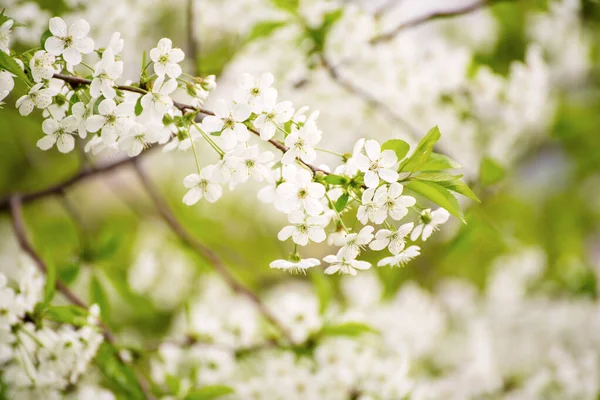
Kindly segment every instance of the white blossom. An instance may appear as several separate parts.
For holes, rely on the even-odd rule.
[[[405,217],[408,212],[408,207],[413,207],[416,203],[415,197],[402,195],[403,191],[403,185],[399,183],[395,182],[387,186],[382,186],[378,188],[374,195],[374,200],[377,205],[394,220],[400,220]]]
[[[275,78],[271,73],[264,73],[258,78],[254,78],[251,74],[243,73],[238,80],[238,86],[234,94],[235,101],[239,103],[247,103],[251,108],[254,113],[258,114],[262,112],[264,105],[264,95],[270,90]]]
[[[386,218],[387,214],[385,210],[374,200],[376,189],[374,188],[369,188],[364,191],[361,198],[361,204],[357,211],[357,217],[360,222],[365,225],[370,221],[377,224],[381,224]]]
[[[349,233],[344,239],[344,243],[337,255],[343,258],[348,260],[355,259],[360,253],[362,249],[372,241],[374,236],[373,234],[374,228],[371,226],[364,226],[359,232],[355,233]]]
[[[138,155],[147,147],[157,141],[157,135],[156,131],[153,127],[139,123],[133,123],[121,137],[118,142],[120,150],[125,151],[129,157],[134,157]]]
[[[317,216],[312,216],[306,215],[299,209],[288,214],[288,219],[291,224],[283,228],[278,234],[278,238],[280,241],[284,241],[292,237],[293,242],[301,246],[306,246],[309,242],[322,243],[326,238],[326,234],[324,229],[329,222],[329,219],[323,215]]]
[[[62,153],[67,153],[73,150],[75,145],[75,140],[72,133],[77,129],[76,120],[70,117],[68,117],[58,121],[51,118],[44,120],[42,124],[42,129],[46,136],[37,141],[37,146],[43,150],[47,150],[56,144],[58,150]]]
[[[10,41],[11,29],[14,23],[13,19],[7,19],[0,27],[0,50],[10,55],[10,48],[9,50]]]
[[[253,177],[256,181],[261,182],[264,180],[269,178],[270,170],[267,164],[273,160],[274,154],[268,151],[262,152],[256,144],[252,146],[240,149],[234,153],[237,159],[234,173],[236,182],[243,182],[247,181],[249,177]]]
[[[390,257],[384,258],[378,262],[377,266],[402,266],[409,262],[420,254],[420,246],[412,245],[405,249],[399,253]]]
[[[182,70],[179,64],[185,57],[184,53],[181,49],[172,47],[172,41],[167,38],[162,38],[158,43],[157,47],[152,49],[149,54],[151,59],[154,63],[154,72],[160,77],[167,75],[171,78],[175,79],[181,75]]]
[[[214,166],[210,165],[201,169],[200,174],[189,174],[184,180],[184,186],[189,189],[183,198],[183,203],[189,206],[193,205],[204,197],[208,202],[213,203],[217,201],[222,196],[222,187],[217,181],[214,176]]]
[[[0,106],[3,100],[7,97],[14,88],[14,79],[12,74],[4,70],[0,70]]]
[[[292,103],[289,101],[284,101],[276,104],[277,95],[277,91],[271,88],[270,90],[266,90],[263,96],[262,102],[263,106],[263,111],[253,122],[256,128],[258,128],[260,132],[260,136],[262,140],[270,140],[275,134],[277,127],[280,127],[291,119],[294,111]]]
[[[97,132],[101,129],[101,136],[105,144],[109,145],[115,142],[119,136],[123,135],[126,129],[131,122],[131,118],[133,115],[133,105],[130,103],[121,103],[117,105],[114,100],[107,98],[102,101],[98,107],[99,115],[93,115],[88,118],[86,122],[86,127],[89,132]]]
[[[153,112],[161,118],[173,105],[173,101],[170,96],[177,88],[177,81],[174,79],[170,79],[166,81],[164,76],[162,76],[157,78],[154,82],[151,90],[141,98],[142,107],[146,110]]]
[[[407,223],[399,227],[398,230],[393,231],[386,229],[379,230],[375,235],[375,239],[368,246],[373,250],[380,251],[387,247],[394,256],[404,249],[405,245],[405,237],[410,233],[414,226],[414,223]]]
[[[52,104],[52,97],[56,94],[52,90],[48,88],[44,88],[44,85],[42,83],[38,83],[31,88],[28,94],[21,97],[16,101],[16,107],[18,108],[21,115],[26,116],[30,114],[33,110],[35,106],[40,109],[44,109]]]
[[[81,139],[86,139],[87,135],[86,123],[88,118],[93,114],[91,108],[82,102],[78,102],[73,105],[71,111],[71,116],[75,121],[77,128],[78,133]]]
[[[410,237],[412,241],[416,241],[421,235],[422,240],[425,241],[430,237],[433,232],[439,229],[439,226],[447,222],[450,215],[448,211],[443,208],[440,208],[432,212],[431,209],[426,209],[421,212],[420,218],[420,222],[415,228],[412,233]]]
[[[357,270],[367,270],[371,268],[371,263],[364,261],[356,260],[355,257],[349,257],[340,249],[336,255],[330,255],[326,256],[323,260],[331,265],[325,269],[325,274],[331,275],[337,273],[350,275],[354,276],[357,275]]]
[[[77,21],[67,28],[66,23],[59,17],[50,18],[49,28],[50,32],[54,35],[46,39],[44,46],[47,52],[55,56],[62,55],[65,61],[72,66],[80,64],[82,60],[82,54],[90,54],[94,49],[94,43],[92,39],[87,37],[90,30],[90,26],[85,20],[81,19]]]
[[[365,173],[364,181],[367,188],[378,187],[380,178],[389,183],[396,182],[399,176],[395,168],[398,161],[394,150],[384,150],[382,153],[380,144],[374,140],[367,140],[364,145],[366,155],[361,154],[355,155],[355,161],[359,169]]]
[[[101,94],[108,99],[112,99],[116,96],[115,81],[120,78],[123,73],[123,61],[116,61],[114,53],[111,48],[108,48],[103,52],[101,61],[97,63],[94,70],[93,77],[90,87],[90,93],[93,98],[98,98]]]
[[[282,158],[282,164],[293,164],[297,158],[306,163],[312,163],[316,158],[316,153],[314,147],[321,141],[321,134],[314,124],[308,123],[299,129],[294,127],[292,133],[288,135],[285,140],[285,144],[288,148],[288,149]]]
[[[55,56],[42,50],[36,52],[32,58],[29,63],[32,75],[35,82],[41,82],[42,80],[46,80],[51,79],[56,71],[54,64],[55,60]]]
[[[235,104],[230,108],[225,100],[220,99],[215,104],[214,110],[215,116],[206,116],[202,122],[202,128],[208,133],[217,132],[221,132],[220,139],[224,149],[229,150],[234,148],[238,143],[245,142],[249,139],[249,132],[244,122],[250,117],[251,113],[250,107],[246,104]]]
[[[311,173],[305,170],[298,170],[293,179],[282,183],[277,187],[276,191],[278,198],[278,203],[283,211],[287,213],[297,210],[304,210],[310,215],[317,216],[323,211],[323,206],[320,200],[325,196],[325,187],[321,184],[316,182],[312,182],[312,177]]]
[[[303,272],[312,267],[320,265],[320,260],[313,258],[309,258],[307,259],[299,259],[294,261],[290,260],[284,260],[282,259],[276,260],[270,263],[270,268],[283,270],[286,272],[294,273]]]

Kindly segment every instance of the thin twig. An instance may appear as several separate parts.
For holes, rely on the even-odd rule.
[[[450,10],[433,12],[416,18],[403,23],[399,25],[395,28],[385,33],[375,36],[369,40],[370,44],[374,45],[386,42],[391,40],[395,37],[402,31],[419,26],[426,23],[440,19],[450,18],[465,15],[476,11],[487,6],[505,1],[517,1],[515,0],[478,0],[471,4]]]
[[[324,55],[321,55],[321,63],[333,81],[337,83],[349,92],[354,94],[363,99],[366,103],[372,107],[380,110],[385,113],[388,117],[404,127],[415,140],[419,140],[420,136],[418,130],[395,112],[385,103],[377,99],[371,94],[344,77],[340,74],[338,69],[332,65]]]
[[[10,199],[11,220],[14,232],[20,247],[34,262],[37,268],[45,275],[47,272],[47,268],[46,264],[35,250],[28,238],[23,218],[22,209],[22,198],[18,195],[12,195]],[[56,288],[69,302],[82,308],[89,309],[89,306],[74,293],[61,281],[56,279]],[[113,345],[115,344],[115,340],[114,336],[106,324],[99,320],[99,325],[102,329],[103,335],[107,341]],[[153,397],[149,392],[149,386],[145,379],[136,374],[139,384],[147,399],[153,399]],[[125,362],[117,355],[120,361],[123,363]]]
[[[141,183],[155,205],[157,210],[163,219],[177,236],[187,245],[194,249],[201,257],[205,259],[212,265],[215,270],[235,292],[244,296],[252,301],[262,315],[273,325],[278,328],[287,340],[292,343],[291,337],[285,327],[281,325],[271,312],[255,293],[238,280],[234,276],[220,258],[210,249],[189,233],[177,220],[166,201],[151,181],[140,164],[137,159],[133,164]]]

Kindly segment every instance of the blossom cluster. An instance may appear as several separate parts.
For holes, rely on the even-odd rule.
[[[78,327],[67,324],[55,324],[51,320],[43,321],[37,320],[40,313],[37,307],[44,302],[44,290],[45,280],[29,260],[24,258],[18,270],[20,274],[17,280],[10,279],[4,274],[0,272],[0,377],[7,386],[7,398],[34,398],[59,399],[68,387],[77,383],[96,353],[104,338],[97,326],[98,306],[92,307],[86,321]]]
[[[206,279],[200,292],[175,321],[152,363],[152,374],[157,384],[178,390],[169,394],[183,397],[192,388],[219,385],[229,385],[236,391],[226,399],[395,399],[408,398],[420,400],[438,399],[499,398],[516,400],[538,398],[592,399],[600,393],[598,374],[600,370],[598,336],[600,303],[593,299],[567,296],[556,298],[542,291],[528,289],[540,282],[545,266],[544,254],[536,249],[524,249],[496,260],[488,283],[482,292],[471,283],[460,279],[444,279],[432,292],[408,282],[389,298],[384,297],[382,282],[370,271],[353,278],[342,278],[343,303],[333,302],[323,309],[318,296],[309,285],[296,281],[285,282],[272,289],[266,298],[296,339],[309,345],[282,349],[268,341],[268,335],[256,321],[257,314],[250,303],[230,291],[216,279]],[[196,339],[185,341],[184,336]]]
[[[433,202],[441,196],[448,199],[445,205],[455,215],[460,216],[460,207],[451,191],[477,199],[461,180],[461,176],[441,172],[459,166],[445,156],[432,151],[440,135],[437,127],[431,130],[411,154],[407,143],[397,138],[381,144],[373,139],[358,139],[352,153],[340,154],[318,147],[324,134],[318,127],[319,112],[304,106],[296,109],[290,101],[279,99],[272,74],[264,73],[258,77],[242,73],[231,101],[220,99],[214,102],[214,112],[202,108],[209,93],[216,88],[215,77],[195,78],[184,73],[180,65],[186,55],[166,37],[148,52],[150,60],[144,64],[138,81],[119,85],[124,66],[120,56],[125,44],[119,32],[114,33],[105,48],[95,50],[88,23],[80,19],[69,25],[59,17],[50,18],[48,33],[43,38],[44,46],[9,59],[0,65],[5,83],[1,93],[8,93],[14,86],[14,76],[24,80],[30,91],[18,99],[16,105],[22,115],[27,116],[37,107],[45,117],[41,127],[45,135],[36,143],[41,150],[48,150],[55,146],[60,152],[67,153],[75,148],[77,138],[88,139],[83,148],[92,154],[124,152],[128,157],[137,157],[149,146],[164,145],[163,150],[192,150],[198,171],[186,176],[182,183],[188,190],[183,199],[184,204],[192,205],[203,199],[212,204],[221,198],[224,185],[231,189],[251,179],[268,184],[259,191],[259,197],[287,215],[289,224],[279,232],[278,238],[283,241],[291,239],[294,246],[289,258],[273,261],[270,267],[292,272],[305,271],[322,263],[316,258],[301,258],[297,247],[326,241],[339,249],[322,260],[331,265],[324,272],[356,275],[357,270],[369,270],[371,263],[357,259],[365,247],[378,251],[388,249],[391,255],[380,260],[378,266],[402,266],[421,253],[418,244],[407,245],[407,240],[427,239],[433,231],[448,220],[450,213],[442,207],[434,211],[417,203],[417,199],[404,191],[407,184],[426,185],[428,190],[411,189]],[[213,150],[218,159],[216,163],[201,166],[195,142],[203,142]],[[333,168],[327,165],[315,166],[318,151],[336,154],[341,163]],[[178,91],[192,99],[191,104],[180,103],[172,98]],[[74,69],[87,68],[92,75],[90,80],[82,79]],[[266,142],[282,152],[281,158],[261,145]],[[98,58],[92,68],[83,61],[89,55]],[[416,223],[404,221],[411,209],[415,211]],[[345,226],[351,211],[355,215],[353,228]],[[8,26],[7,43],[12,21],[8,18],[2,26]],[[356,221],[365,226],[356,229]],[[374,225],[382,226],[376,233]]]

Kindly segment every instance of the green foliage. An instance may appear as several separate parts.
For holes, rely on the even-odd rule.
[[[431,152],[427,160],[421,167],[421,171],[439,171],[451,169],[459,169],[463,167],[455,161],[451,159],[447,156],[439,153]]]
[[[314,43],[308,53],[309,55],[316,54],[322,54],[326,43],[327,36],[335,24],[343,15],[343,9],[338,9],[324,14],[322,24],[315,28],[305,25],[305,35]]]
[[[406,142],[402,140],[398,139],[392,139],[383,143],[381,147],[381,151],[389,150],[393,150],[395,153],[399,161],[403,160],[407,154],[410,149],[410,145]]]
[[[467,197],[478,202],[480,202],[479,198],[475,195],[471,189],[462,181],[460,179],[463,175],[451,175],[446,173],[430,172],[425,173],[421,173],[414,178],[423,181],[434,182],[441,186],[442,186],[449,190]]]
[[[345,185],[349,183],[349,179],[343,176],[332,174],[327,174],[323,179],[325,182],[334,185]]]
[[[293,14],[297,14],[298,9],[299,5],[299,0],[271,0],[274,5],[282,10]]]
[[[142,96],[141,96],[137,99],[134,110],[136,116],[140,116],[141,115],[143,111],[143,107],[141,102]]]
[[[50,304],[50,303],[54,297],[56,289],[56,282],[57,272],[56,268],[54,264],[49,261],[46,265],[46,280],[44,290],[44,294],[43,305],[44,307]]]
[[[234,391],[231,387],[222,385],[213,385],[211,386],[205,386],[201,388],[196,389],[187,394],[184,400],[209,400],[221,397],[230,394],[234,393]]]
[[[426,181],[412,181],[405,184],[406,188],[430,200],[445,209],[458,218],[464,223],[466,223],[462,210],[457,200],[454,196],[448,189],[436,182]]]
[[[69,324],[77,326],[84,326],[87,322],[88,312],[87,310],[77,306],[53,306],[46,308],[43,312],[43,317],[56,322]]]
[[[0,68],[10,72],[24,81],[29,83],[29,79],[16,61],[8,54],[1,50],[0,51]]]
[[[267,38],[280,28],[286,26],[287,22],[285,21],[261,21],[253,26],[251,30],[246,39],[246,43],[249,43],[255,40]]]
[[[437,126],[433,128],[423,137],[410,157],[400,164],[399,170],[402,171],[411,172],[420,171],[422,166],[428,161],[436,142],[440,139],[441,135],[438,127]]]
[[[105,342],[101,344],[95,359],[95,363],[106,380],[109,387],[116,392],[122,394],[123,398],[135,400],[140,399],[145,399],[146,397],[140,387],[135,374],[132,369],[121,361],[116,350],[111,344]]]
[[[339,336],[356,337],[364,334],[371,333],[377,333],[377,330],[363,323],[355,322],[348,322],[337,325],[324,325],[320,331],[318,335],[325,336]]]
[[[312,281],[314,289],[319,300],[319,311],[322,315],[327,309],[333,297],[333,290],[331,280],[330,278],[325,276],[319,271],[315,273],[313,272],[310,273],[310,277]]]
[[[505,174],[504,168],[491,158],[487,157],[484,157],[481,162],[480,167],[480,182],[485,186],[489,186],[499,182],[504,178]]]
[[[42,35],[40,39],[40,47],[43,49],[45,49],[45,43],[47,39],[53,36],[53,34],[49,31],[51,30],[46,30]]]
[[[348,203],[349,199],[349,193],[345,192],[338,198],[334,205],[335,209],[339,212],[341,212],[345,208]]]
[[[93,304],[97,304],[100,308],[101,312],[101,316],[104,321],[109,320],[110,316],[110,305],[108,297],[106,292],[100,280],[95,273],[90,280],[90,299]]]

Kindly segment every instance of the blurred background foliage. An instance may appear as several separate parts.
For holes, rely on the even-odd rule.
[[[596,64],[582,86],[569,88],[560,95],[558,110],[549,130],[508,171],[487,159],[479,177],[471,182],[482,203],[468,205],[466,226],[454,223],[424,245],[423,255],[403,269],[377,269],[389,295],[405,282],[415,280],[426,287],[433,287],[442,277],[453,276],[467,278],[483,288],[494,259],[521,246],[538,246],[544,250],[548,259],[544,289],[596,297],[598,260],[600,248],[600,69]],[[84,274],[91,301],[100,303],[107,322],[121,329],[134,328],[158,336],[167,328],[171,313],[158,308],[142,294],[135,293],[128,284],[128,270],[135,256],[136,241],[142,230],[155,229],[147,222],[155,218],[156,212],[131,172],[126,169],[113,176],[102,176],[68,189],[65,196],[75,213],[67,213],[63,198],[57,196],[28,205],[25,210],[27,223],[35,244],[45,258],[58,267],[59,277],[67,283],[75,283]],[[269,262],[286,254],[289,249],[275,239],[277,224],[264,222],[263,214],[255,211],[256,200],[250,196],[228,195],[217,205],[201,204],[190,209],[181,203],[183,189],[180,184],[184,172],[177,158],[191,158],[185,153],[162,154],[158,151],[145,161],[178,217],[191,232],[218,253],[249,286],[259,291],[286,277],[268,268]],[[34,191],[62,181],[76,173],[83,164],[82,153],[60,154],[54,149],[43,153],[35,145],[41,134],[41,115],[22,118],[12,105],[24,89],[18,86],[0,112],[0,196]],[[546,0],[503,2],[493,6],[493,14],[499,21],[500,37],[495,48],[473,58],[473,69],[485,64],[500,73],[507,73],[511,62],[524,59],[526,44],[524,35],[527,13],[547,9]],[[218,74],[247,42],[249,38],[230,35],[215,41],[211,38],[201,39],[196,65],[201,75]],[[185,17],[165,1],[156,21],[144,28],[150,38],[171,37],[176,42],[185,42]],[[600,2],[587,0],[581,11],[581,21],[595,34],[594,59],[598,59],[600,36]],[[306,276],[299,276],[293,279],[312,279],[323,301],[337,292],[338,277],[323,277],[319,270]],[[59,15],[68,9],[61,1],[38,1],[41,7]],[[201,275],[210,267],[194,253],[183,248]],[[176,238],[167,233],[163,240],[174,246],[182,246]],[[119,307],[119,313],[110,313],[113,307]]]

